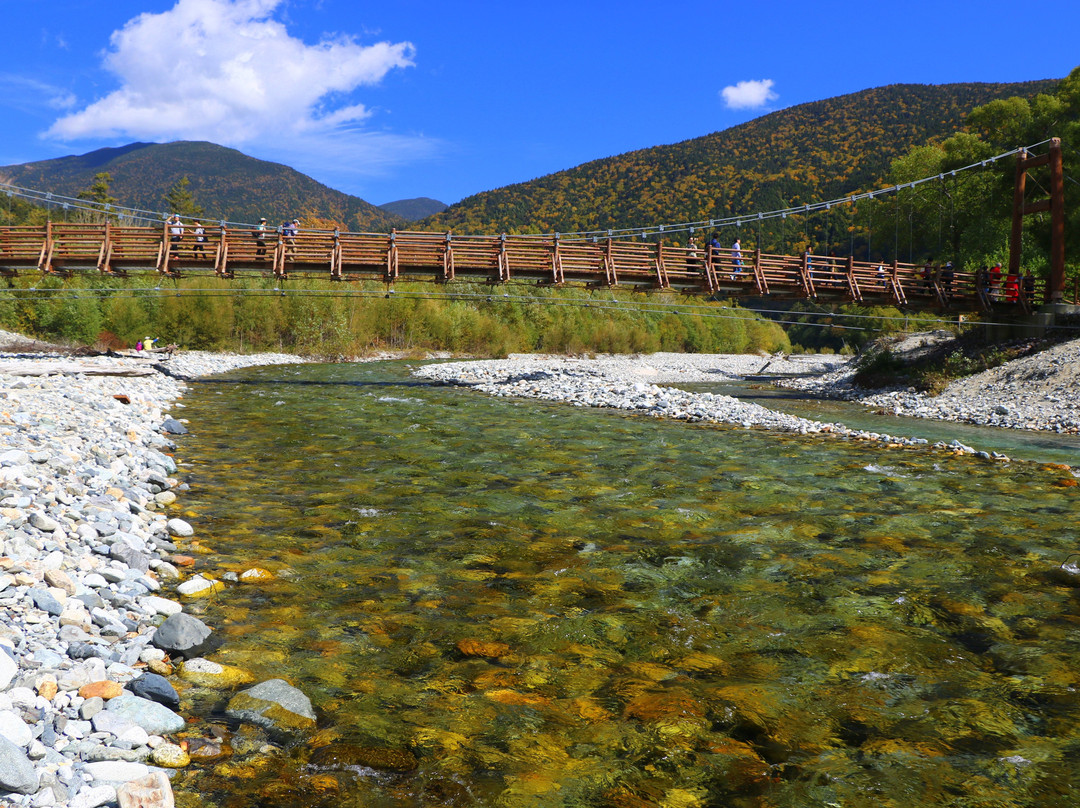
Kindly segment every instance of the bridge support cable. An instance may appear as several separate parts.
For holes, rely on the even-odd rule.
[[[561,234],[565,240],[583,241],[596,237],[626,238],[669,233],[681,233],[691,229],[720,228],[736,226],[756,215],[760,221],[782,218],[789,215],[814,213],[848,201],[853,202],[888,194],[896,195],[902,190],[940,179],[940,174],[935,175],[893,186],[799,206],[692,222],[631,227],[598,231],[581,231]],[[169,213],[116,205],[112,203],[104,204],[0,182],[0,191],[10,196],[17,196],[53,209],[59,206],[67,210],[85,211],[108,217],[125,219],[132,223],[139,221],[156,224],[168,218]],[[1019,148],[955,169],[956,174],[984,167],[1024,151],[1029,152],[1040,146],[1050,143],[1050,139]],[[221,220],[222,227],[254,228],[252,223],[234,222]],[[550,233],[530,237],[549,239],[555,234]]]

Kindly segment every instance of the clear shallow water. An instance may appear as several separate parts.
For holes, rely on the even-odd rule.
[[[886,414],[858,403],[814,398],[801,391],[777,388],[765,382],[747,382],[738,384],[679,384],[679,388],[691,391],[715,393],[734,396],[801,417],[827,422],[839,421],[853,428],[881,432],[898,436],[921,437],[933,442],[958,440],[981,451],[1000,451],[1013,458],[1037,462],[1050,462],[1080,465],[1080,436],[1023,430],[1010,430],[937,420]]]
[[[258,368],[194,387],[185,402],[193,430],[177,452],[191,489],[181,507],[212,554],[198,556],[200,568],[217,573],[262,565],[279,576],[267,585],[232,587],[204,608],[227,642],[214,658],[265,678],[284,677],[310,695],[321,717],[317,735],[279,753],[248,754],[262,739],[243,729],[231,739],[238,753],[228,763],[185,772],[177,786],[189,803],[234,806],[748,806],[1073,805],[1080,791],[1077,680],[1080,676],[1080,591],[1058,565],[1080,548],[1071,475],[1037,464],[996,465],[966,458],[722,427],[691,425],[543,402],[492,399],[461,389],[418,384],[400,363]],[[191,709],[214,722],[225,696],[191,688],[183,694]]]

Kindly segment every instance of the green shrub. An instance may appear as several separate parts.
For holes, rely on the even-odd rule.
[[[35,336],[92,344],[104,330],[119,344],[131,345],[149,335],[191,349],[250,351],[283,350],[324,357],[361,355],[381,351],[445,351],[457,354],[499,356],[515,352],[588,353],[688,352],[732,352],[790,350],[790,343],[780,326],[742,309],[663,293],[651,294],[618,290],[508,286],[493,294],[489,285],[464,283],[450,285],[400,284],[392,294],[378,283],[335,284],[325,281],[280,282],[264,278],[227,279],[196,277],[177,280],[146,277],[126,280],[86,276],[63,280],[59,278],[15,278],[7,292],[0,292],[0,325]]]

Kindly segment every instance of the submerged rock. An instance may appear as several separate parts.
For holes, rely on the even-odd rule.
[[[232,719],[261,726],[269,730],[290,733],[314,729],[316,718],[309,699],[304,693],[281,679],[272,679],[260,683],[234,696],[229,702],[226,713]]]
[[[201,658],[187,660],[181,667],[179,673],[181,678],[197,686],[222,689],[226,689],[248,684],[254,681],[254,677],[248,672],[240,668],[224,665]]]
[[[408,750],[377,747],[367,747],[348,744],[333,744],[315,750],[310,757],[310,764],[326,768],[340,768],[360,766],[379,770],[404,772],[414,770],[418,764],[416,756]]]

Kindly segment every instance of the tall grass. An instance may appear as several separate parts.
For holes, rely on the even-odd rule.
[[[310,280],[279,283],[264,279],[191,278],[179,280],[131,279],[79,276],[72,278],[13,278],[0,293],[0,327],[33,336],[90,345],[131,346],[148,335],[183,348],[248,352],[274,350],[326,357],[370,355],[381,351],[414,352],[442,351],[460,355],[501,356],[514,352],[584,353],[677,352],[742,352],[790,350],[788,339],[779,326],[738,308],[674,294],[511,285],[502,287],[456,282],[450,285],[401,283],[391,291],[376,283],[344,284]],[[692,304],[693,311],[677,309]]]

